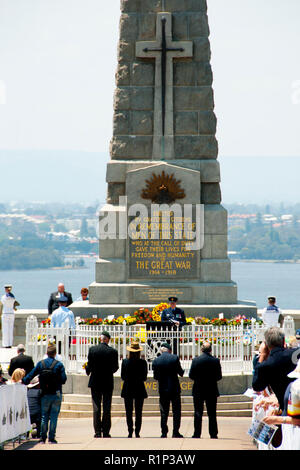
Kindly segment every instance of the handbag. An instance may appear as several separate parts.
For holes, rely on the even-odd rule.
[[[282,426],[280,425],[275,425],[277,426],[277,430],[275,432],[271,441],[271,445],[275,448],[278,448],[282,443]]]

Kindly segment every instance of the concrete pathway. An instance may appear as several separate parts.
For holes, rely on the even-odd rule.
[[[111,439],[94,438],[93,424],[91,418],[72,419],[59,419],[56,438],[59,444],[43,444],[39,443],[35,440],[28,441],[19,445],[15,450],[102,450],[109,451],[124,450],[128,451],[143,450],[155,450],[155,451],[166,450],[256,450],[256,446],[252,442],[251,437],[247,435],[247,431],[251,423],[251,418],[227,418],[223,417],[218,419],[219,435],[219,439],[210,439],[208,432],[208,419],[203,417],[203,434],[201,439],[192,439],[193,429],[193,419],[183,417],[180,432],[184,435],[184,439],[176,439],[169,437],[165,439],[160,438],[160,418],[152,418],[148,417],[143,419],[143,424],[140,439],[133,438],[128,440],[127,435],[127,428],[125,418],[112,418]],[[168,428],[172,430],[172,417]]]

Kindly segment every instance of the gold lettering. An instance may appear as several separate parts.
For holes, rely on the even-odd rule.
[[[147,261],[136,261],[136,267],[137,269],[141,269],[145,270],[144,269],[148,270],[149,268],[149,262]]]

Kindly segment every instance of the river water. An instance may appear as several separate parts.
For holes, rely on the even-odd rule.
[[[256,301],[258,308],[264,308],[268,295],[276,295],[278,305],[283,309],[300,309],[300,264],[256,262],[245,262],[233,261],[232,266],[232,278],[238,285],[238,300],[251,300]],[[16,298],[21,304],[19,308],[46,308],[50,293],[56,290],[58,282],[63,282],[67,291],[71,292],[74,300],[78,299],[82,287],[88,287],[95,279],[95,259],[85,259],[86,268],[76,269],[52,269],[17,271],[0,271],[0,288],[6,283],[11,283]]]

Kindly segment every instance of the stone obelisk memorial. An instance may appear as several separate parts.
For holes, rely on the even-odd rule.
[[[120,33],[114,102],[113,135],[110,145],[111,160],[107,163],[107,204],[101,209],[100,225],[107,221],[106,236],[100,239],[99,258],[96,263],[95,282],[89,286],[89,303],[74,303],[72,308],[75,313],[86,316],[133,313],[138,307],[150,307],[166,301],[170,295],[178,296],[178,305],[182,307],[187,315],[217,316],[220,312],[229,317],[238,314],[256,317],[257,308],[253,301],[237,301],[237,284],[231,280],[231,265],[227,252],[227,212],[221,204],[220,175],[214,106],[208,20],[206,0],[121,0]],[[165,219],[162,211],[150,212],[151,205],[164,203],[193,208],[190,216],[184,219],[185,227],[196,234],[196,226],[200,224],[201,242],[197,249],[187,250],[188,230],[180,237],[175,231],[184,220],[174,210],[170,219]],[[149,230],[149,236],[128,236],[130,223],[139,220],[132,226],[139,230]],[[138,219],[134,219],[132,206],[149,209],[148,216],[140,211]],[[170,228],[170,237],[163,238],[163,232]],[[154,229],[158,230],[158,237],[151,235]]]

